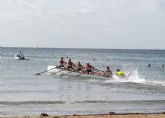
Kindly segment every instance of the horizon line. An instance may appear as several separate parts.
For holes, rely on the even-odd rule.
[[[153,48],[88,48],[90,47],[86,48],[84,46],[84,48],[70,47],[64,47],[66,48],[62,47],[38,47],[40,46],[33,47],[29,46],[25,47],[19,46],[0,46],[0,48],[4,48],[2,47],[7,48],[39,48],[52,49],[50,48],[59,49],[108,49],[106,50],[111,49],[112,49],[116,50],[114,49],[118,50],[116,49],[121,50],[165,50],[165,49]]]

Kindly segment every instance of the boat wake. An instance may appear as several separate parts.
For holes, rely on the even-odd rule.
[[[48,69],[48,75],[53,76],[56,78],[58,77],[61,78],[71,79],[91,81],[95,82],[100,81],[104,83],[123,83],[121,82],[130,83],[146,84],[149,85],[158,85],[165,86],[165,81],[152,81],[148,79],[140,77],[138,71],[136,70],[132,71],[128,70],[127,71],[125,75],[127,76],[122,77],[114,75],[113,74],[112,78],[104,77],[96,75],[81,74],[80,72],[80,74],[76,72],[69,72],[65,70],[62,70],[58,68],[55,67],[57,66],[48,66],[47,71]]]
[[[127,77],[126,75],[126,79],[119,79],[113,78],[112,80],[108,80],[104,81],[107,83],[112,82],[110,83],[115,83],[119,82],[122,83],[120,82],[134,83],[144,84],[151,85],[156,85],[165,86],[165,81],[154,81],[147,79],[139,77],[138,71],[135,71],[130,74],[130,72]]]

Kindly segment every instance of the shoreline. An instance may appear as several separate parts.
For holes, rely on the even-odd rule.
[[[165,118],[165,112],[159,113],[120,113],[110,112],[107,114],[92,114],[80,115],[76,114],[70,115],[50,115],[46,113],[41,113],[41,115],[37,115],[29,116],[31,115],[27,116],[29,115],[21,116],[0,116],[0,118]]]

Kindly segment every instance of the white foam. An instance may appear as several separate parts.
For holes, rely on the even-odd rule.
[[[133,72],[132,72],[130,76],[128,78],[129,81],[139,83],[145,83],[146,81],[146,79],[144,78],[140,78],[138,72],[139,71],[135,71]]]
[[[144,78],[140,78],[138,72],[139,71],[133,71],[135,72],[131,72],[131,74],[126,74],[129,75],[124,78],[118,78],[115,76],[113,76],[113,81],[112,79],[110,80],[105,80],[105,83],[111,83],[126,82],[139,83],[143,84],[152,85],[158,85],[165,86],[165,81],[155,81],[147,80]]]
[[[152,85],[156,85],[165,86],[165,81],[153,81],[145,79],[146,78],[139,77],[139,74],[137,70],[133,71],[132,70],[131,74],[129,73],[125,75],[129,75],[124,78],[116,77],[114,74],[113,79],[109,80],[106,80],[103,82],[107,83],[111,83],[126,82],[139,83],[143,84]]]
[[[147,84],[154,85],[165,86],[165,81],[149,81],[148,79]]]

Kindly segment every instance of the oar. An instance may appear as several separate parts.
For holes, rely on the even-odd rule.
[[[74,71],[70,71],[70,72],[59,75],[61,76],[66,75],[73,72]]]
[[[64,70],[61,70],[55,73],[50,74],[50,76],[58,73]]]
[[[75,76],[76,77],[77,77],[83,74],[84,74],[86,73],[81,73]]]
[[[125,79],[128,79],[129,77],[132,73],[129,73],[126,77]]]
[[[105,71],[101,70],[95,68],[94,70],[103,72]]]
[[[48,70],[43,71],[35,74],[33,75],[39,75],[43,73],[47,72],[56,68],[55,66],[54,68],[52,68]]]

